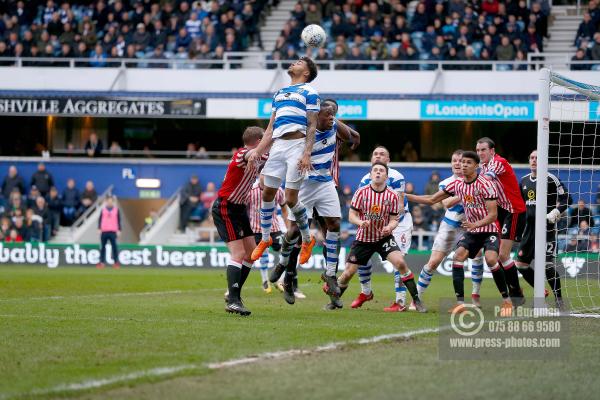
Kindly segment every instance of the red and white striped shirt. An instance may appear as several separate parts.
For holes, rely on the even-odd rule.
[[[390,221],[390,217],[394,217],[398,215],[399,211],[399,201],[398,194],[386,185],[384,190],[379,192],[374,189],[370,184],[357,190],[354,195],[351,204],[351,208],[358,212],[361,220],[370,220],[369,226],[365,228],[359,227],[356,236],[356,241],[367,242],[376,242],[386,237],[381,231]]]
[[[496,200],[498,197],[498,192],[494,183],[490,181],[478,174],[475,181],[467,182],[462,178],[457,179],[449,183],[443,190],[443,191],[452,196],[458,196],[463,204],[465,212],[466,220],[472,223],[476,223],[488,216],[488,211],[486,205],[486,200]],[[495,221],[487,225],[478,228],[472,231],[474,233],[480,233],[484,232],[497,233],[499,230]]]
[[[262,198],[262,191],[257,183],[255,183],[248,194],[247,201],[247,210],[250,221],[251,228],[254,233],[261,233],[260,211]],[[273,212],[271,231],[274,232],[281,232],[282,228],[277,217],[277,206]],[[275,203],[281,207],[285,206],[285,195],[282,188],[278,188],[275,198]]]
[[[229,202],[237,204],[245,204],[247,199],[248,194],[254,183],[261,167],[268,157],[268,154],[263,155],[260,160],[251,167],[248,166],[245,156],[249,149],[244,147],[234,154],[229,164],[221,187],[218,193],[218,197],[226,199]]]
[[[512,213],[521,213],[526,211],[526,206],[521,194],[519,183],[512,167],[508,161],[496,153],[491,161],[485,164],[481,164],[481,174],[492,177],[498,192],[498,206]]]

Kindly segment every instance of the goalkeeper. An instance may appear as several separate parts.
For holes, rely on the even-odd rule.
[[[548,173],[547,203],[546,264],[545,272],[547,280],[555,296],[557,307],[562,309],[564,305],[562,298],[560,277],[554,266],[554,262],[556,254],[556,243],[557,230],[556,225],[561,215],[568,208],[568,194],[562,183],[555,175]],[[534,271],[530,265],[535,253],[535,229],[536,195],[537,150],[533,150],[529,157],[529,162],[531,173],[522,178],[520,184],[522,196],[526,204],[526,226],[518,250],[516,261],[517,268],[527,282],[534,287]]]

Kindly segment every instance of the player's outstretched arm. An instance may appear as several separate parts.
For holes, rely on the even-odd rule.
[[[351,128],[347,125],[341,121],[337,120],[338,125],[337,134],[338,138],[347,143],[351,143],[351,149],[354,150],[360,145],[360,134],[355,130]]]
[[[453,196],[442,201],[442,205],[447,209],[451,208],[461,202],[460,198],[456,196]]]
[[[409,201],[409,202],[413,202],[423,204],[432,205],[450,197],[450,194],[444,191],[439,191],[432,195],[416,195],[405,193],[405,195]]]
[[[245,157],[247,161],[251,164],[255,162],[264,154],[270,149],[273,141],[273,125],[275,117],[275,113],[272,113],[269,123],[258,146],[246,153]]]

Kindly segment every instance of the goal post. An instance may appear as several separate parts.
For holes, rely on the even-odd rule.
[[[590,220],[597,216],[596,195],[600,186],[600,130],[597,129],[600,124],[600,86],[575,81],[545,68],[540,71],[538,107],[536,201],[535,230],[536,244],[535,248],[534,307],[539,308],[546,307],[544,292],[546,284],[547,193],[549,172],[560,178],[573,200],[582,199],[590,209]],[[565,246],[566,241],[576,239],[575,258],[583,267],[576,266],[575,273],[561,274],[562,294],[570,309],[576,313],[600,314],[600,253],[590,253],[590,243],[598,240],[596,231],[576,221],[577,226],[574,230],[565,225],[564,215],[557,237],[558,252],[564,252],[572,247]],[[579,247],[580,240],[588,245]]]

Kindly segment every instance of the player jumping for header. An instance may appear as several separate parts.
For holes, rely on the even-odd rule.
[[[310,257],[315,240],[310,234],[306,208],[298,199],[299,190],[305,174],[311,169],[311,154],[314,143],[317,125],[317,114],[320,108],[320,99],[316,90],[309,85],[317,76],[317,67],[309,57],[303,57],[289,67],[288,72],[292,84],[279,90],[273,97],[271,118],[263,139],[253,155],[248,160],[253,163],[270,148],[269,157],[263,169],[264,185],[261,210],[261,219],[262,239],[251,255],[252,262],[259,259],[263,252],[272,244],[271,231],[271,222],[275,205],[274,198],[284,179],[286,187],[285,194],[286,201],[298,224],[303,241],[299,259],[300,264],[306,263]]]

